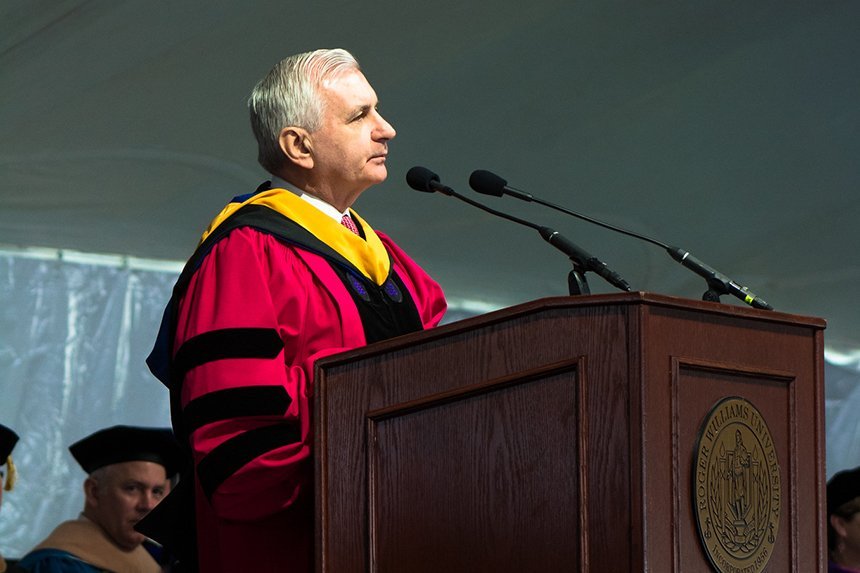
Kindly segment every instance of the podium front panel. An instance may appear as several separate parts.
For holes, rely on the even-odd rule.
[[[368,415],[370,525],[372,571],[434,573],[441,571],[554,571],[577,570],[580,563],[580,525],[579,440],[585,433],[573,423],[581,395],[576,368],[556,373],[543,373],[538,377],[497,381],[416,403],[398,406]],[[539,521],[532,518],[538,510],[543,515]]]

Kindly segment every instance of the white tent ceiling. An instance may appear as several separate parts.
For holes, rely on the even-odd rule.
[[[860,306],[853,299],[859,277],[860,201],[856,194],[860,180],[860,2],[854,0],[803,2],[558,0],[471,2],[395,0],[358,2],[5,0],[0,6],[0,244],[54,247],[184,260],[206,222],[231,196],[249,191],[263,178],[243,104],[253,84],[283,55],[315,48],[342,46],[356,54],[381,98],[381,110],[398,130],[389,161],[389,181],[363,195],[356,207],[373,225],[389,233],[438,278],[451,296],[500,306],[566,292],[569,261],[530,229],[491,217],[451,198],[414,193],[403,183],[406,170],[417,163],[433,168],[451,187],[475,197],[466,184],[472,169],[489,169],[542,198],[681,247],[768,300],[778,310],[827,318],[830,345],[860,348]],[[530,204],[476,196],[492,206],[555,228],[621,273],[634,288],[697,299],[706,288],[703,280],[675,263],[660,249]],[[600,279],[588,274],[593,293],[613,290]]]

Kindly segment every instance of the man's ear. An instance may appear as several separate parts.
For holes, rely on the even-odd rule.
[[[83,487],[85,498],[85,505],[95,507],[98,505],[99,496],[98,485],[97,481],[90,477],[88,477],[84,482]]]
[[[309,131],[293,126],[284,128],[280,133],[279,138],[279,144],[282,151],[288,160],[292,163],[300,167],[307,169],[311,169],[314,163]]]
[[[835,514],[831,514],[829,517],[830,524],[839,537],[845,537],[847,533],[845,526],[845,519]]]

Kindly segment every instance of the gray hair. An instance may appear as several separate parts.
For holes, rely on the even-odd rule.
[[[110,464],[98,468],[94,470],[87,476],[95,481],[105,481],[108,477]]]
[[[318,90],[323,81],[349,70],[361,71],[358,62],[350,53],[342,49],[321,49],[287,57],[274,66],[270,71],[254,88],[248,100],[252,128],[258,144],[258,162],[269,172],[274,174],[283,166],[284,156],[279,144],[281,129],[290,126],[300,127],[312,132],[321,126],[324,110],[324,103]]]
[[[95,470],[89,474],[86,481],[93,482],[95,490],[102,491],[111,478],[110,465],[104,466]],[[85,515],[89,511],[88,509],[90,501],[88,494],[84,501],[84,511]]]

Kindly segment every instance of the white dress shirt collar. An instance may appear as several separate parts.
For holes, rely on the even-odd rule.
[[[339,223],[340,223],[344,214],[349,214],[349,211],[341,212],[333,206],[322,200],[314,196],[299,189],[290,183],[276,176],[272,176],[272,188],[282,188],[291,192],[332,218]]]

